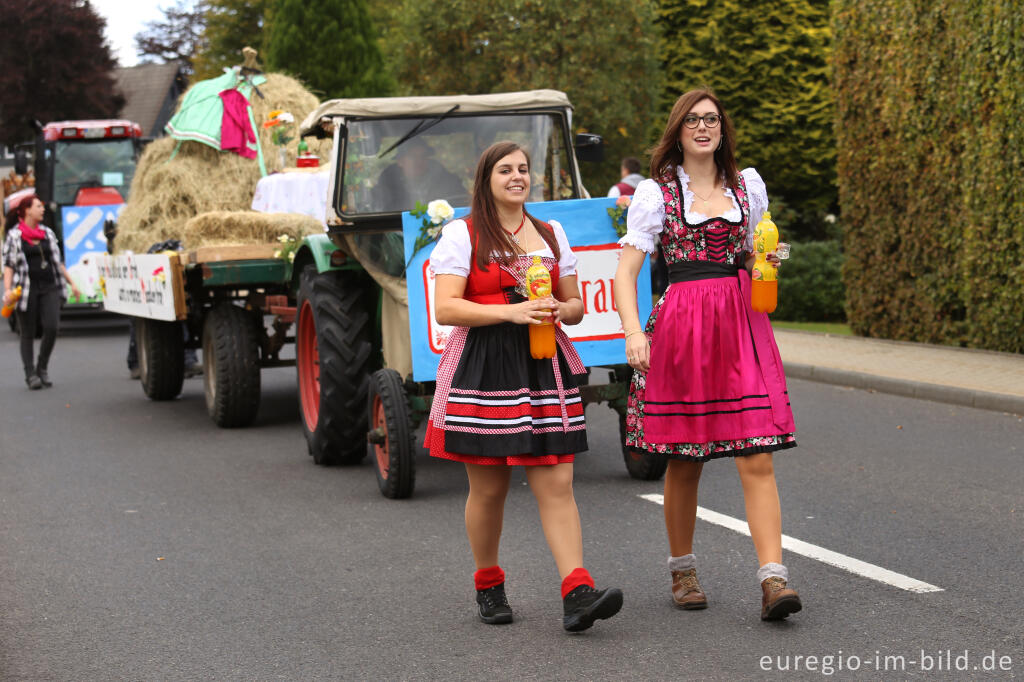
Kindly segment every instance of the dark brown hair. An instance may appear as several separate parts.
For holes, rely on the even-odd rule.
[[[621,163],[621,167],[625,169],[632,174],[638,174],[641,172],[642,168],[641,162],[635,157],[625,157]]]
[[[492,253],[496,261],[507,265],[511,260],[510,254],[516,253],[516,245],[501,226],[495,201],[490,189],[490,179],[494,168],[501,159],[517,151],[522,152],[527,160],[527,167],[532,166],[528,151],[516,143],[509,141],[500,141],[493,144],[482,153],[476,169],[472,196],[470,217],[473,225],[473,249],[478,269],[487,270]],[[542,222],[523,209],[525,214],[551,249],[557,261],[560,257],[559,247],[553,231],[544,227]]]
[[[685,93],[676,100],[661,138],[648,152],[651,156],[650,171],[652,178],[658,179],[678,165],[682,165],[684,155],[677,145],[683,125],[683,119],[698,102],[705,99],[712,101],[717,108],[721,119],[720,124],[722,139],[721,146],[714,153],[714,159],[718,169],[724,175],[726,185],[735,190],[738,184],[738,172],[735,156],[735,132],[730,118],[719,100],[710,88],[699,88]]]

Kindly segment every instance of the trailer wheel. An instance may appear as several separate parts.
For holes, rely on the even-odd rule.
[[[144,318],[135,318],[140,378],[145,395],[154,401],[170,400],[181,394],[184,378],[184,343],[181,323],[176,321],[163,321]]]
[[[370,320],[364,301],[365,289],[358,275],[345,272],[317,273],[316,266],[311,264],[303,269],[300,278],[296,340],[296,360],[301,419],[309,450],[317,465],[356,464],[366,456],[367,402],[371,354]]]
[[[625,444],[626,440],[626,418],[625,413],[619,413],[619,425],[620,439],[625,465],[630,476],[635,479],[652,481],[660,479],[667,469],[668,457],[657,456],[627,448]]]
[[[256,315],[229,303],[221,303],[210,310],[206,317],[203,330],[203,361],[205,365],[203,376],[205,400],[209,416],[217,426],[225,428],[248,426],[256,419],[260,402],[259,319]]]
[[[380,369],[372,375],[369,390],[369,429],[367,450],[373,461],[380,491],[386,498],[399,499],[411,496],[415,481],[415,449],[407,401],[401,377],[394,369]]]

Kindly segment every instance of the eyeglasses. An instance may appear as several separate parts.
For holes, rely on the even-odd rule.
[[[721,119],[721,117],[717,114],[713,113],[709,113],[702,116],[698,116],[693,114],[688,114],[683,118],[683,122],[686,127],[692,129],[698,127],[700,121],[703,121],[706,127],[711,128],[717,127]]]

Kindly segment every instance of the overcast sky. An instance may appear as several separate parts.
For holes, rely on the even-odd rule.
[[[164,17],[160,7],[174,7],[174,0],[162,2],[155,0],[89,0],[91,4],[98,14],[107,20],[106,37],[115,59],[122,66],[134,66],[138,61],[134,47],[134,34],[143,31],[147,22],[158,20]]]

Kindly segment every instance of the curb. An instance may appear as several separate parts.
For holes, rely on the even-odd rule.
[[[784,363],[786,377],[840,385],[931,401],[1002,412],[1024,416],[1024,397],[894,378],[852,371],[799,363]]]

